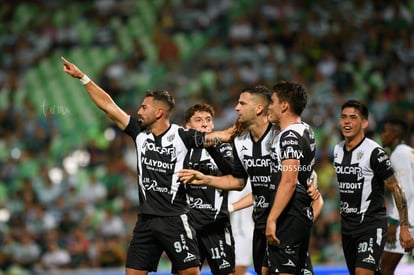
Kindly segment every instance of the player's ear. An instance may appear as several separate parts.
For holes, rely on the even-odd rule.
[[[158,108],[156,112],[156,119],[158,119],[162,118],[162,117],[164,114],[164,110],[160,108]]]
[[[289,103],[287,101],[283,101],[282,103],[281,101],[281,112],[284,113],[289,109]]]
[[[256,107],[256,115],[258,115],[258,116],[264,112],[265,110],[264,106],[262,104],[258,104]]]
[[[369,124],[368,119],[363,119],[362,122],[362,128],[365,129],[367,128]]]

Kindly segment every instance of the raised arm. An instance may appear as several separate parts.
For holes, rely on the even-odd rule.
[[[64,72],[73,77],[80,79],[88,93],[90,97],[97,107],[104,111],[110,119],[114,121],[118,127],[122,130],[124,130],[128,124],[129,118],[128,114],[119,107],[113,100],[108,93],[107,93],[100,87],[95,83],[88,78],[76,65],[70,62],[63,57],[61,57],[63,64],[63,68]]]
[[[392,193],[399,213],[400,227],[400,242],[403,248],[408,249],[412,248],[413,243],[413,239],[409,229],[408,213],[406,197],[397,180],[393,174],[384,181],[386,186]]]

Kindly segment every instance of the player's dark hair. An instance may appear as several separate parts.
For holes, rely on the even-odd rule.
[[[369,112],[367,106],[363,103],[357,100],[351,99],[353,100],[349,100],[344,103],[341,108],[341,111],[346,108],[354,108],[359,111],[360,114],[363,119],[368,120]]]
[[[175,100],[171,94],[167,91],[147,91],[146,93],[146,97],[152,97],[155,99],[153,100],[160,101],[166,103],[169,108],[168,111],[171,112],[175,109],[176,103],[175,105]]]
[[[249,87],[242,89],[241,93],[247,92],[253,95],[257,95],[261,97],[267,102],[270,104],[271,100],[271,93],[269,89],[266,86],[262,85],[259,85],[255,86]]]
[[[185,113],[185,121],[186,123],[190,121],[191,117],[193,116],[195,112],[205,112],[209,113],[213,118],[215,114],[214,109],[212,106],[206,103],[197,103],[190,107]]]
[[[305,88],[302,84],[294,82],[285,81],[281,81],[273,86],[273,93],[277,93],[276,94],[281,102],[287,101],[293,113],[300,116],[305,108],[307,104],[307,98],[308,100],[307,92]]]

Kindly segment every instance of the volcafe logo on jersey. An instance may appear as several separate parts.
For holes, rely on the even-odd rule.
[[[250,158],[244,158],[243,161],[246,167],[270,167],[272,164],[272,160],[268,158],[262,158],[258,159]]]
[[[357,175],[361,177],[362,175],[362,168],[358,166],[341,166],[338,164],[334,166],[335,170],[335,171],[337,174],[352,175]]]
[[[142,148],[142,152],[144,155],[147,151],[156,152],[157,154],[166,155],[170,155],[172,159],[175,159],[176,153],[176,149],[172,146],[168,147],[164,147],[158,146],[151,141],[147,140],[143,143]]]

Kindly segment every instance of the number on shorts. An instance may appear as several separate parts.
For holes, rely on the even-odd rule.
[[[179,241],[175,241],[177,242],[174,242],[174,246],[175,250],[177,253],[181,253],[183,249],[180,242]]]
[[[366,242],[362,242],[364,243],[359,243],[358,248],[358,253],[365,252],[368,250],[368,243]]]

